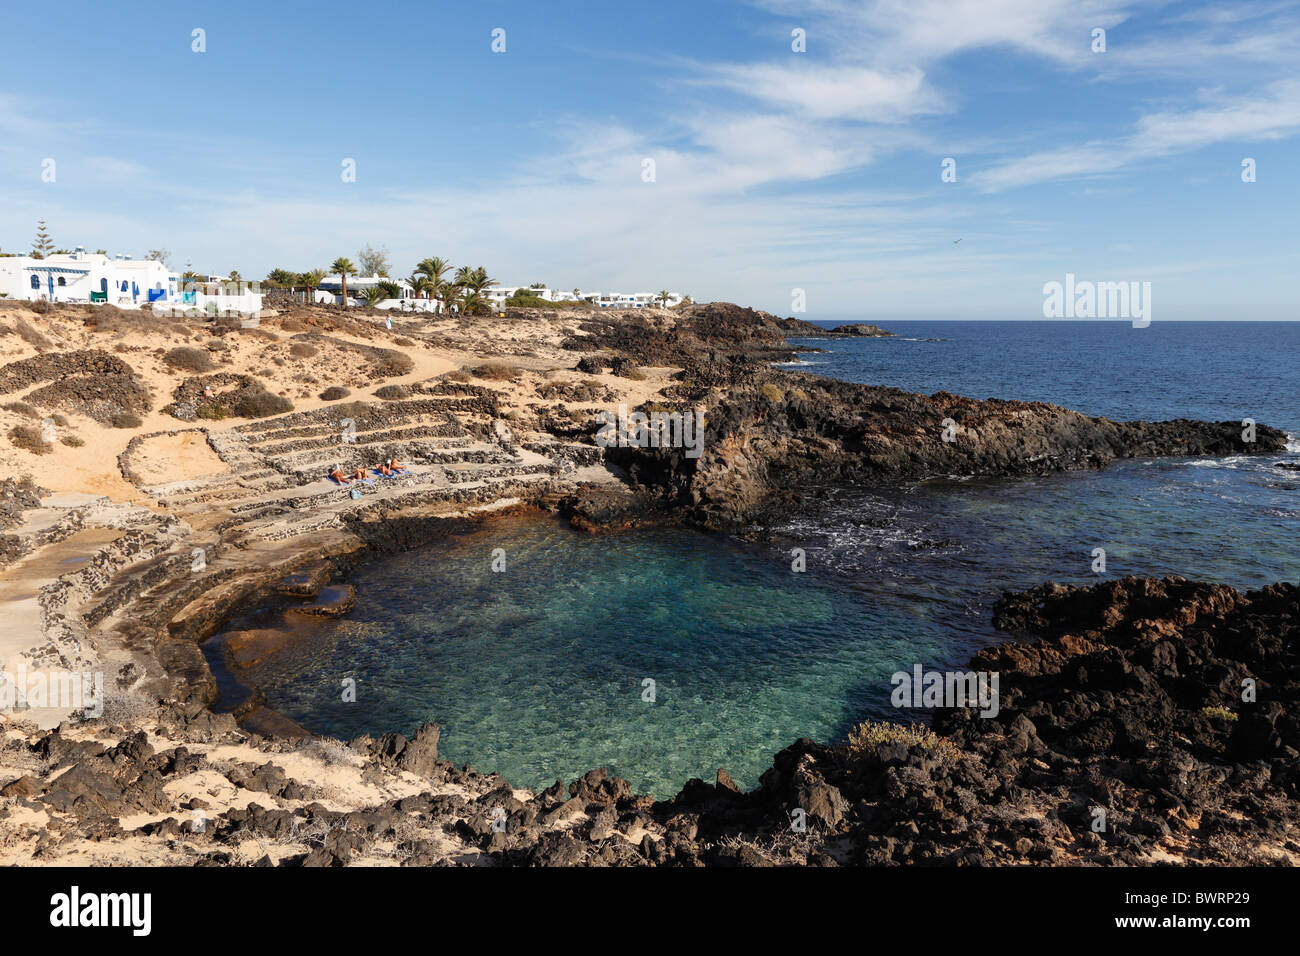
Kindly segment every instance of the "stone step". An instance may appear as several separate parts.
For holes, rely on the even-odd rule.
[[[448,449],[462,447],[473,440],[463,434],[446,434],[446,425],[436,426],[365,431],[359,430],[353,434],[354,441],[342,441],[342,431],[336,429],[316,437],[258,447],[259,454],[274,457],[321,448],[342,447],[352,444],[409,443],[418,441],[422,443]]]

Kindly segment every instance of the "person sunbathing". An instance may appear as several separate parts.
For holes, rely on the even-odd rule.
[[[351,479],[343,473],[339,467],[335,465],[328,475],[329,478],[340,484],[346,484],[350,483]]]
[[[381,462],[375,470],[380,475],[386,477],[392,477],[394,473],[393,471],[386,462]]]
[[[393,474],[402,474],[407,473],[408,469],[395,458],[388,459],[387,465]]]
[[[365,467],[359,467],[352,476],[353,479],[358,480],[364,480],[369,479]]]

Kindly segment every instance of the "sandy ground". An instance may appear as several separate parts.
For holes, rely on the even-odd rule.
[[[0,367],[35,355],[86,349],[106,351],[128,363],[152,394],[152,407],[137,428],[112,428],[66,409],[18,407],[42,383],[0,395],[0,475],[28,475],[50,491],[90,493],[149,506],[150,498],[121,476],[115,461],[133,437],[169,430],[236,427],[242,418],[185,423],[161,412],[180,383],[197,373],[173,369],[161,358],[166,351],[183,346],[207,351],[217,371],[254,375],[270,391],[292,400],[295,412],[336,404],[318,398],[327,387],[340,386],[351,390],[345,401],[372,400],[376,387],[425,382],[456,369],[501,361],[521,371],[515,382],[473,380],[503,393],[507,405],[522,409],[539,404],[536,388],[546,382],[579,380],[608,387],[631,406],[640,403],[666,386],[671,369],[646,369],[647,380],[574,374],[575,353],[557,348],[566,336],[577,335],[582,313],[559,313],[554,319],[532,320],[395,315],[391,331],[382,313],[355,310],[346,315],[308,308],[262,320],[258,328],[234,330],[218,338],[197,319],[184,325],[133,313],[102,331],[86,325],[91,309],[71,306],[39,315],[16,303],[0,304]],[[142,450],[139,470],[146,484],[161,484],[220,473],[222,465],[198,431],[151,439]],[[317,345],[310,355],[292,337],[313,332],[343,342],[398,351],[415,365],[403,376],[376,379],[364,354],[335,345]],[[49,453],[36,455],[5,438],[15,426],[40,426],[46,417],[57,414],[65,420]],[[593,413],[606,404],[570,402],[569,408]],[[66,436],[83,444],[75,448],[61,442]]]

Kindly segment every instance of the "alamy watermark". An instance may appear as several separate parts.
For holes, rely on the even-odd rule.
[[[104,672],[49,670],[28,670],[22,663],[12,672],[0,670],[0,712],[12,712],[35,708],[56,707],[82,711],[90,718],[102,717],[104,702]]]
[[[600,411],[597,417],[600,427],[595,440],[599,448],[628,447],[683,448],[687,458],[699,458],[702,452],[704,423],[703,409],[685,412],[629,412],[626,404],[619,404],[617,414],[607,411]]]
[[[926,671],[918,662],[912,672],[898,671],[891,674],[891,683],[895,686],[890,699],[895,707],[949,708],[978,706],[980,716],[987,718],[996,717],[999,712],[999,672],[952,672]]]
[[[1043,315],[1048,318],[1073,318],[1088,319],[1124,318],[1131,319],[1133,328],[1145,328],[1151,324],[1151,285],[1149,281],[1096,282],[1088,280],[1076,280],[1074,273],[1066,273],[1065,282],[1049,281],[1043,285]]]

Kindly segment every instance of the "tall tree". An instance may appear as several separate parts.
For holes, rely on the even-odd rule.
[[[160,248],[147,251],[145,259],[158,262],[165,265],[167,261],[171,257],[171,253],[164,248]]]
[[[671,297],[672,294],[666,290],[661,290],[655,295],[655,300],[659,302],[662,307],[666,307],[668,301]]]
[[[375,276],[388,277],[390,268],[387,247],[374,248],[368,244],[357,252],[358,260],[358,267],[362,276]]]
[[[442,277],[451,269],[450,262],[440,257],[431,257],[422,260],[415,268],[415,272],[427,277],[433,285],[432,293],[433,297],[442,302],[445,308],[450,305],[450,298],[443,298],[450,286]]]
[[[32,247],[32,258],[44,259],[53,250],[53,243],[49,236],[45,219],[39,220],[35,238]]]
[[[301,282],[305,287],[307,292],[307,303],[310,304],[314,298],[313,293],[327,274],[325,270],[317,268],[301,274],[299,278]]]
[[[357,268],[347,257],[338,257],[331,266],[332,271],[340,275],[341,279],[342,296],[344,308],[347,306],[347,277],[351,275],[357,275]]]

